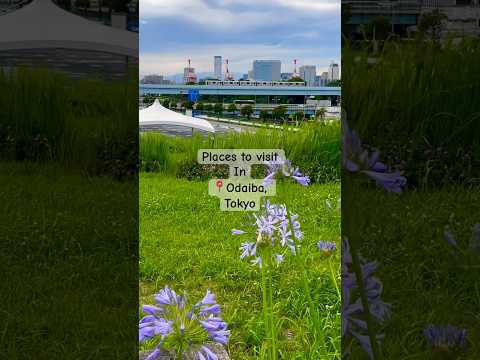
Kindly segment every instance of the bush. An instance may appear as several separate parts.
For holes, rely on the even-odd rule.
[[[260,119],[264,120],[264,121],[268,119],[269,118],[269,114],[268,110],[261,110],[259,115]]]
[[[223,113],[224,109],[222,104],[220,103],[216,103],[214,106],[214,112],[219,115]]]
[[[228,177],[228,168],[224,166],[209,166],[197,164],[197,151],[202,148],[211,149],[219,148],[228,149],[253,149],[270,148],[284,149],[286,156],[305,173],[311,177],[312,182],[323,183],[340,180],[340,126],[338,121],[330,124],[314,123],[305,124],[300,127],[298,132],[283,130],[258,129],[255,133],[231,133],[214,137],[203,138],[199,135],[189,138],[179,137],[175,138],[157,133],[142,134],[140,138],[141,148],[141,170],[146,171],[162,171],[191,180],[205,180],[216,177],[221,178]],[[261,178],[266,175],[265,166],[261,165],[252,167],[252,177]],[[165,164],[164,168],[152,168],[149,164],[155,161]],[[141,144],[145,141],[145,145]]]
[[[410,187],[435,187],[448,183],[471,184],[480,177],[480,103],[476,100],[480,95],[480,72],[474,70],[480,56],[480,41],[476,39],[465,39],[460,45],[440,44],[434,42],[398,43],[385,43],[383,53],[374,64],[367,59],[372,56],[366,51],[352,50],[346,46],[342,51],[343,73],[343,104],[350,126],[357,130],[361,138],[379,149],[388,165],[404,169]]]
[[[126,93],[135,94],[138,86],[134,76],[123,82],[109,83],[95,80],[83,80],[73,81],[61,75],[44,70],[19,69],[8,73],[0,72],[0,152],[0,159],[10,161],[58,162],[67,167],[76,167],[92,175],[109,175],[119,178],[135,174],[138,164],[137,146],[138,140],[138,122],[133,120],[138,118],[138,96],[125,97]]]

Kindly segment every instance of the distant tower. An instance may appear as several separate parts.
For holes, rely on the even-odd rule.
[[[222,57],[220,56],[214,56],[214,77],[219,80],[222,80]]]
[[[228,66],[229,62],[227,58],[226,60],[226,71],[224,80],[227,81],[233,81],[234,79],[233,75],[229,72],[229,70]]]
[[[297,71],[297,59],[294,59],[294,72],[292,74],[291,78],[300,77],[300,75]]]
[[[192,60],[188,59],[188,67],[184,68],[184,84],[191,83],[196,83],[197,81],[197,77],[195,73],[195,69],[191,67],[191,61]]]

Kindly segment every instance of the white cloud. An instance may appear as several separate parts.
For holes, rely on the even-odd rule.
[[[340,14],[340,0],[219,0],[213,5],[200,0],[141,0],[140,5],[140,18],[149,19],[160,17],[182,18],[203,26],[218,29],[234,29],[239,31],[255,27],[276,24],[284,25],[293,20],[297,16],[319,17],[323,15]]]
[[[224,59],[229,58],[229,71],[236,72],[245,72],[251,69],[253,60],[258,59],[278,59],[282,60],[282,72],[293,72],[293,57],[300,59],[297,66],[306,65],[316,65],[318,73],[325,71],[332,60],[339,62],[339,54],[333,57],[325,56],[321,54],[334,54],[339,53],[339,49],[333,49],[311,48],[302,49],[276,46],[272,45],[258,45],[246,44],[234,46],[228,44],[217,46],[202,46],[195,48],[190,47],[179,48],[174,51],[166,52],[142,52],[140,55],[140,75],[153,74],[171,75],[183,72],[183,68],[187,66],[187,61],[191,54],[196,54],[191,59],[196,72],[213,72],[213,55],[222,54]]]
[[[142,19],[149,19],[158,17],[185,18],[194,23],[214,28],[223,29],[239,29],[252,27],[256,24],[268,24],[273,22],[268,14],[257,12],[243,12],[240,20],[239,15],[223,7],[211,7],[199,0],[142,0],[140,3],[140,15]]]
[[[279,4],[288,7],[299,10],[306,11],[311,12],[309,11],[320,12],[325,11],[336,10],[340,11],[341,3],[340,5],[340,0],[281,0],[276,0]]]

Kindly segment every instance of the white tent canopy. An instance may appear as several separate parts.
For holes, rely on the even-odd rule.
[[[138,57],[138,34],[132,32],[103,25],[83,18],[61,9],[50,0],[33,0],[33,2],[21,8],[0,17],[0,50],[31,49],[60,48],[100,51],[134,57]]]
[[[152,105],[139,111],[139,119],[140,125],[176,125],[188,127],[214,133],[215,131],[214,127],[206,120],[183,115],[163,107],[157,98]]]

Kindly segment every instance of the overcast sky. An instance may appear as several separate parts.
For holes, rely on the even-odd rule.
[[[254,59],[278,59],[282,61],[282,72],[293,72],[293,59],[298,59],[298,65],[317,65],[317,74],[327,69],[331,61],[340,62],[340,0],[141,0],[140,5],[140,75],[150,74],[171,75],[183,72],[187,59],[191,59],[196,72],[213,72],[213,55],[221,55],[224,60],[228,58],[231,72],[246,73],[250,68]]]

